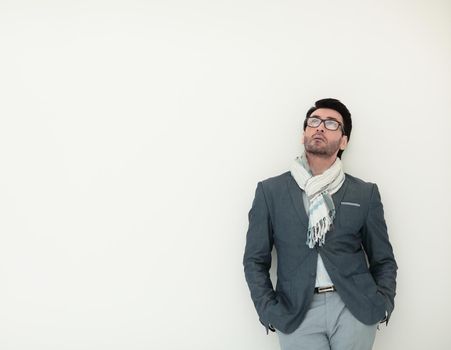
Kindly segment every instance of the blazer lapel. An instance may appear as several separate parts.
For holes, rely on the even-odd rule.
[[[346,176],[345,174],[345,179],[342,185],[338,191],[332,195],[332,197],[334,204],[336,213],[337,213],[340,206],[341,206],[341,202],[347,187],[348,183],[348,181]]]
[[[301,189],[293,177],[290,172],[287,182],[289,193],[290,195],[294,206],[302,223],[305,227],[308,227],[308,223],[309,219],[306,213],[306,212],[302,196],[302,191]]]

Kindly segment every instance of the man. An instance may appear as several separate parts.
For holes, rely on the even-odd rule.
[[[349,142],[352,126],[351,115],[346,106],[336,99],[320,99],[306,114],[303,136],[304,152],[293,161],[289,172],[258,182],[252,207],[249,212],[249,224],[243,261],[245,275],[257,313],[268,334],[268,329],[277,332],[282,350],[318,349],[347,350],[364,350],[372,348],[378,324],[383,321],[387,324],[394,307],[397,267],[387,232],[382,203],[377,185],[363,181],[342,171],[341,155]],[[278,260],[276,290],[272,285],[269,274],[272,247],[276,247]]]

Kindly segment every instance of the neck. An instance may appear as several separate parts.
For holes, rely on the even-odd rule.
[[[331,157],[322,157],[314,154],[308,153],[306,151],[306,155],[309,165],[311,171],[314,176],[322,174],[325,171],[332,166],[336,159],[336,155]]]

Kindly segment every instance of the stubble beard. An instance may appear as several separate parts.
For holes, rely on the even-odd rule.
[[[323,158],[327,158],[332,157],[339,148],[340,140],[332,142],[316,144],[314,139],[312,138],[308,139],[307,137],[304,137],[304,145],[306,153],[307,153]]]

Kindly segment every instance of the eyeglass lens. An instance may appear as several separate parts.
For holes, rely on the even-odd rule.
[[[340,125],[337,121],[330,119],[323,120],[319,118],[314,117],[310,117],[307,121],[307,125],[311,127],[318,127],[323,121],[326,128],[326,129],[331,130],[333,131],[338,129]]]

